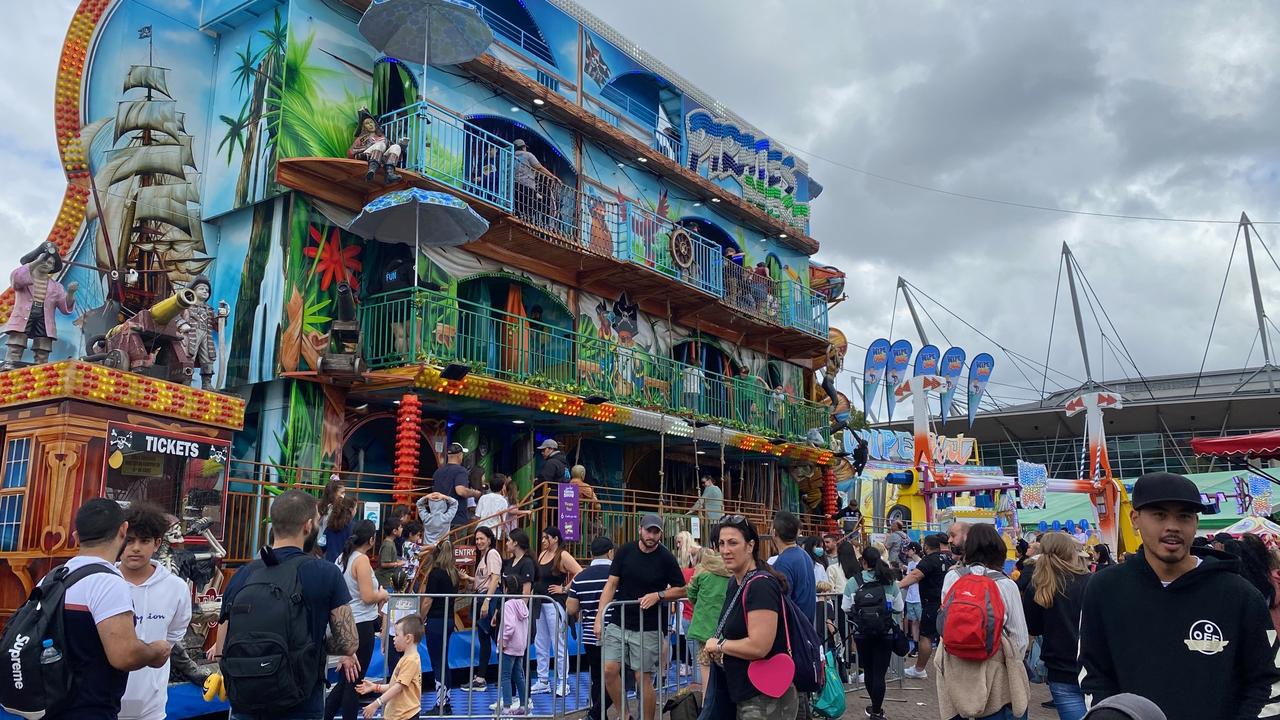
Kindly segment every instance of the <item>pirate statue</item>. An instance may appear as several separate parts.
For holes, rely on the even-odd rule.
[[[183,310],[178,325],[183,338],[183,346],[188,356],[199,371],[204,389],[213,389],[214,366],[217,356],[214,333],[218,328],[218,322],[225,317],[221,308],[216,312],[208,303],[211,296],[211,283],[205,275],[198,275],[188,283],[188,288],[195,294],[197,302]]]
[[[46,242],[20,259],[21,265],[11,273],[11,285],[15,293],[15,303],[8,321],[3,330],[8,334],[5,367],[12,368],[20,363],[29,340],[35,364],[47,363],[56,335],[55,308],[65,314],[73,313],[78,283],[73,282],[65,287],[52,277],[63,270],[63,263],[56,245]]]
[[[365,176],[366,182],[372,182],[380,168],[384,171],[384,182],[388,185],[399,181],[401,177],[396,173],[395,169],[402,152],[401,144],[392,144],[382,132],[375,119],[365,107],[359,110],[357,132],[348,153],[348,158],[368,160],[368,170]]]

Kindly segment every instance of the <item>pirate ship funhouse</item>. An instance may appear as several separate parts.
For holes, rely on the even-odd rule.
[[[430,477],[451,441],[467,446],[473,481],[503,471],[527,490],[539,463],[536,447],[551,437],[607,496],[645,490],[697,494],[700,473],[728,475],[730,497],[808,512],[825,508],[832,398],[818,379],[841,359],[829,344],[828,309],[842,294],[843,273],[812,261],[819,245],[809,234],[809,209],[821,190],[801,159],[570,0],[450,2],[452,39],[384,52],[371,14],[394,5],[412,16],[415,0],[82,0],[71,23],[58,67],[55,128],[68,185],[55,226],[0,302],[11,340],[7,383],[21,389],[54,366],[66,397],[8,407],[4,467],[31,476],[0,488],[0,526],[11,529],[7,551],[55,555],[66,550],[68,513],[87,494],[162,500],[180,518],[193,504],[208,516],[219,512],[206,486],[217,450],[263,467],[359,471],[366,487],[387,488],[395,476]],[[66,451],[14,445],[18,424],[59,409],[51,443],[73,444]],[[472,58],[424,61],[423,48],[476,48]],[[258,519],[231,507],[227,527],[258,527]],[[129,385],[132,401],[94,395],[107,386]],[[229,563],[248,557],[249,544],[228,542]],[[197,443],[198,456],[173,461],[186,441]],[[191,410],[150,408],[157,397]]]

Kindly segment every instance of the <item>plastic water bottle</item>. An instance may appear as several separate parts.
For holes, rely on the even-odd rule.
[[[52,639],[45,639],[42,644],[43,648],[41,653],[40,660],[40,664],[49,664],[57,662],[62,659],[62,654],[53,644]]]

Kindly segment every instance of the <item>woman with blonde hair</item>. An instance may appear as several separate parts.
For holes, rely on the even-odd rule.
[[[425,622],[425,638],[427,651],[434,677],[437,696],[437,707],[443,707],[441,714],[450,714],[447,683],[449,673],[447,647],[453,624],[453,615],[457,599],[441,597],[458,593],[460,577],[456,564],[453,543],[448,540],[442,540],[433,547],[428,556],[426,583],[421,608],[422,615]]]
[[[1029,634],[1041,637],[1041,658],[1047,670],[1048,687],[1061,720],[1082,720],[1086,711],[1085,701],[1079,685],[1080,666],[1077,657],[1082,601],[1091,576],[1085,566],[1085,555],[1079,542],[1065,532],[1049,532],[1040,537],[1040,549],[1030,583],[1023,592],[1023,603]]]

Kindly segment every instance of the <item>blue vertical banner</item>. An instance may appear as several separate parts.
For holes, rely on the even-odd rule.
[[[978,408],[990,378],[994,363],[993,357],[988,353],[982,353],[974,357],[970,365],[968,385],[968,419],[971,426],[976,416]]]
[[[580,511],[578,487],[572,483],[558,483],[558,509],[559,521],[558,525],[562,541],[573,542],[580,540]]]
[[[904,339],[894,342],[889,349],[888,364],[886,370],[886,400],[888,412],[887,421],[892,419],[895,403],[895,391],[900,383],[905,379],[905,374],[910,362],[912,347],[910,342]]]
[[[944,379],[946,383],[941,398],[941,409],[940,416],[943,423],[947,420],[952,402],[958,386],[958,381],[963,372],[966,356],[965,350],[957,347],[951,347],[942,354],[939,373]]]
[[[916,356],[914,366],[914,376],[929,375],[938,375],[939,371],[940,351],[935,345],[927,344],[920,349]]]
[[[890,343],[887,339],[881,338],[873,341],[868,347],[864,365],[863,380],[864,415],[868,413],[873,406],[876,393],[884,376],[888,360],[890,348]]]

